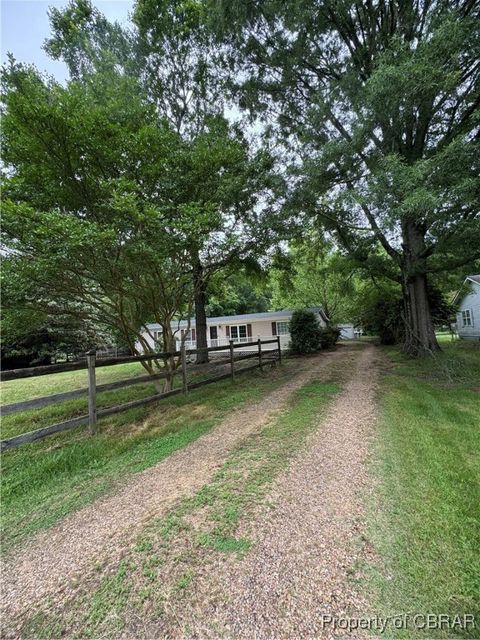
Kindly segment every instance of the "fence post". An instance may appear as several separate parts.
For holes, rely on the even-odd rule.
[[[259,367],[262,372],[263,371],[262,360],[262,345],[260,337],[258,339],[258,349]]]
[[[230,342],[230,360],[231,376],[232,382],[234,379],[234,375],[235,377],[234,370],[234,356],[233,339],[230,339],[229,344]]]
[[[185,342],[182,343],[181,350],[181,360],[182,374],[182,378],[183,394],[187,395],[188,391],[187,372],[186,351]]]
[[[88,372],[88,402],[89,428],[90,434],[94,434],[96,430],[97,418],[96,395],[96,350],[92,350],[86,353]]]
[[[281,365],[282,361],[281,347],[280,340],[280,336],[277,336],[278,353],[278,357],[279,365]]]

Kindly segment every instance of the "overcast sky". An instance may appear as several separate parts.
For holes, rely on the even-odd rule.
[[[44,41],[50,35],[49,22],[47,13],[49,6],[62,7],[68,4],[68,0],[1,0],[1,60],[5,61],[7,52],[11,52],[18,61],[33,63],[42,71],[46,71],[61,81],[67,77],[67,70],[63,63],[51,60],[45,53],[42,48]],[[110,20],[116,20],[122,23],[126,21],[134,3],[133,0],[93,0],[93,4],[99,8]]]

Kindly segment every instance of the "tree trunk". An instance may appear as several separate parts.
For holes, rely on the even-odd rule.
[[[142,360],[141,364],[148,373],[153,376],[161,373],[165,373],[166,377],[158,380],[151,380],[157,393],[163,393],[172,390],[177,363],[174,355],[165,357],[161,360],[152,356],[159,350],[156,348],[150,348],[148,344],[144,340],[140,351],[134,350],[137,355],[145,355],[152,354],[151,360]],[[162,330],[162,351],[168,353],[173,353],[175,350],[175,339],[172,331],[170,322],[161,324]],[[139,353],[143,350],[143,354]]]
[[[152,376],[162,372],[162,369],[158,368],[153,365],[147,360],[141,362],[141,364],[148,374]],[[157,393],[162,393],[167,390],[169,390],[165,388],[165,381],[159,380],[152,380],[152,383]]]
[[[432,353],[440,349],[436,338],[429,304],[426,269],[426,263],[423,253],[425,249],[424,232],[420,225],[414,221],[410,220],[404,223],[403,230],[403,241],[405,258],[403,268],[403,290],[405,317],[405,335],[403,348],[404,352],[413,357],[424,356]]]
[[[209,361],[208,354],[206,306],[206,284],[204,276],[203,268],[199,260],[197,260],[194,267],[194,284],[195,306],[196,341],[196,349],[200,350],[197,354],[196,363],[199,364],[207,363]]]
[[[176,361],[174,356],[166,357],[163,362],[164,368],[167,376],[164,382],[164,387],[163,391],[166,392],[173,389],[173,383],[176,366]],[[175,350],[175,341],[171,327],[171,320],[168,323],[162,326],[164,346],[165,351],[172,354]]]

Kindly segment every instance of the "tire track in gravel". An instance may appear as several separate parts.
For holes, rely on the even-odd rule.
[[[368,601],[354,586],[352,578],[358,576],[358,562],[374,560],[373,553],[365,543],[365,498],[373,490],[366,464],[373,436],[375,417],[375,394],[378,372],[375,347],[367,346],[352,365],[351,377],[302,451],[277,483],[254,519],[240,527],[237,535],[246,537],[253,541],[253,550],[242,560],[227,559],[202,573],[192,602],[183,602],[181,611],[177,612],[179,624],[172,637],[185,637],[185,630],[189,630],[188,636],[205,638],[274,639],[365,637],[361,632],[349,632],[322,625],[322,615],[340,618],[362,616],[368,611]],[[154,626],[148,630],[155,633]]]
[[[34,605],[49,596],[55,601],[63,601],[74,593],[76,581],[94,568],[95,562],[120,558],[122,552],[151,518],[164,515],[179,498],[192,495],[208,482],[214,473],[225,461],[231,450],[252,433],[259,431],[285,408],[291,395],[319,372],[339,360],[349,347],[344,347],[335,352],[325,353],[303,361],[299,371],[291,379],[257,402],[233,411],[214,429],[156,465],[138,474],[115,493],[103,497],[67,517],[51,528],[36,535],[23,548],[12,553],[4,562],[2,568],[3,580],[0,611],[4,620],[19,621]]]

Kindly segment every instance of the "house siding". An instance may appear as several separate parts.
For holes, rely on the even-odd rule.
[[[471,289],[462,299],[459,305],[459,310],[457,314],[457,328],[458,334],[461,339],[475,339],[480,340],[480,284],[469,281]],[[472,321],[472,326],[463,326],[462,311],[466,310],[470,310]]]
[[[231,326],[247,325],[247,337],[240,342],[244,342],[253,346],[245,348],[257,348],[252,343],[256,342],[259,338],[263,340],[275,339],[277,331],[273,332],[273,322],[277,328],[277,322],[290,322],[292,311],[283,312],[275,312],[262,314],[261,318],[255,320],[254,314],[247,314],[243,317],[241,316],[236,316],[216,318],[207,318],[207,341],[209,346],[219,346],[228,344],[231,336]],[[286,349],[290,341],[290,335],[288,333],[279,336],[282,349]],[[177,348],[180,348],[180,343],[182,327],[177,325],[172,326],[177,339]],[[217,327],[217,338],[213,340],[210,337],[210,327]],[[146,333],[144,333],[144,338],[151,348],[153,346],[153,339]],[[315,313],[321,326],[325,326],[326,323],[320,313]],[[187,348],[195,348],[195,337],[186,343]],[[275,348],[274,344],[270,345],[266,345],[266,348]],[[151,333],[154,329],[149,324]],[[192,331],[194,327],[194,321],[192,321]]]
[[[217,324],[213,322],[207,321],[208,326],[207,333],[208,341],[210,344],[210,334],[209,329],[212,325],[217,327],[218,345],[227,344],[231,336],[231,326],[247,325],[247,338],[249,342],[256,342],[259,338],[263,340],[275,338],[276,336],[272,335],[272,321],[268,320],[258,320],[244,321],[240,319],[236,319],[229,322],[224,322]],[[291,336],[281,336],[282,345],[285,349]],[[286,316],[283,320],[276,319],[276,322],[288,322],[290,317]],[[251,335],[248,337],[248,325],[251,325]]]
[[[336,326],[340,329],[341,333],[340,334],[340,339],[345,340],[353,340],[355,337],[355,329],[353,324],[340,324]]]

